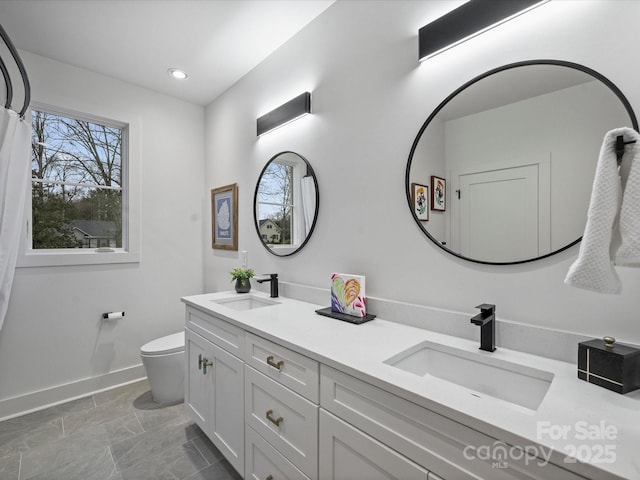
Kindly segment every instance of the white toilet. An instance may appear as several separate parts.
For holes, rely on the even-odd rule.
[[[184,331],[173,334],[150,341],[141,347],[141,354],[142,362],[146,370],[148,379],[151,389],[153,400],[159,403],[174,403],[184,400],[185,353],[185,338]]]

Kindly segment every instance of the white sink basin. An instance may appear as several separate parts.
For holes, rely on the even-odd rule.
[[[384,363],[422,377],[430,375],[471,390],[470,394],[477,397],[488,396],[500,399],[534,411],[538,408],[550,386],[554,376],[549,372],[522,365],[486,355],[425,341],[399,353],[384,361]]]
[[[247,295],[229,297],[220,299],[212,300],[212,302],[217,303],[236,310],[243,311],[280,304],[278,301],[268,298],[254,296],[250,294],[246,294]]]

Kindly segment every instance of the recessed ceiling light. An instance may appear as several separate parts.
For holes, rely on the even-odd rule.
[[[188,74],[183,71],[179,69],[173,68],[172,68],[168,70],[168,73],[174,78],[178,79],[183,80],[188,78]]]

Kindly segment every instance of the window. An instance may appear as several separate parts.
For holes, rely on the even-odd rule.
[[[130,257],[124,258],[120,255],[112,255],[107,259],[106,254],[126,253],[130,250],[127,177],[128,171],[128,127],[125,123],[37,106],[32,108],[32,173],[30,203],[27,214],[26,248],[20,266],[119,262],[137,260]],[[48,261],[40,261],[48,256]]]

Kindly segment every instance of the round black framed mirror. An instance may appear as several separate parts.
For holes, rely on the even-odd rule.
[[[558,253],[580,242],[584,229],[595,169],[602,140],[606,132],[614,128],[626,126],[639,130],[636,117],[627,99],[612,82],[597,72],[579,64],[555,60],[531,60],[504,65],[474,78],[457,89],[437,106],[421,127],[412,145],[406,169],[405,182],[407,200],[415,221],[430,240],[450,254],[476,263],[502,265],[530,262]]]
[[[257,234],[268,251],[277,256],[287,256],[295,254],[305,246],[312,234],[316,224],[319,204],[319,194],[317,178],[309,162],[299,154],[288,150],[277,154],[268,161],[259,176],[254,194],[254,221]]]

